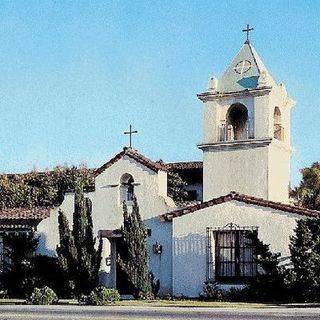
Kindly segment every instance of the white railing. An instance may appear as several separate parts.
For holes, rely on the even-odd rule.
[[[218,141],[228,141],[243,140],[254,139],[254,134],[252,125],[251,124],[247,122],[243,131],[239,133],[238,131],[236,135],[235,136],[234,130],[232,125],[226,125],[226,124],[222,122],[219,127],[218,136]]]

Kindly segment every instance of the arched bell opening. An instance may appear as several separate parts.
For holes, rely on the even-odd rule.
[[[227,113],[226,121],[227,131],[227,140],[243,140],[248,139],[248,112],[247,108],[243,104],[237,103],[232,105],[231,105]]]

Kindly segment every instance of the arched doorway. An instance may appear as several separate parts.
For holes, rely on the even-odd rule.
[[[248,111],[246,107],[242,104],[238,103],[231,105],[228,111],[226,119],[227,128],[228,132],[227,139],[230,140],[243,140],[248,138]]]

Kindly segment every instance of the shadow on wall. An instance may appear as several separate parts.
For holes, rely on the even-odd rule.
[[[145,225],[151,231],[148,238],[149,266],[155,277],[155,278],[160,280],[160,289],[159,294],[162,295],[171,294],[172,292],[172,236],[172,224],[167,222],[161,222],[159,218],[160,217],[157,216],[144,220]],[[156,244],[161,245],[161,253],[155,253],[152,246]]]
[[[106,271],[107,270],[100,270],[99,273],[99,285],[100,285],[104,286],[108,288],[112,288],[114,287],[113,282],[112,274],[111,273]]]
[[[37,254],[46,255],[50,257],[56,257],[57,255],[55,250],[49,249],[48,250],[47,241],[47,236],[45,233],[41,232],[39,234],[38,232],[39,241],[37,251],[36,249]]]
[[[203,284],[206,279],[206,236],[198,234],[189,234],[186,236],[178,238],[174,238],[173,243],[174,278],[174,294],[192,297],[198,297],[203,289]]]

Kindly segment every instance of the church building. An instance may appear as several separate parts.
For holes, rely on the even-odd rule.
[[[121,236],[119,230],[123,222],[122,202],[126,201],[129,211],[135,194],[140,208],[140,212],[148,230],[149,265],[156,279],[160,279],[160,295],[198,297],[202,291],[204,282],[208,280],[215,281],[224,288],[244,284],[249,279],[256,276],[258,267],[254,259],[252,243],[244,236],[247,231],[256,231],[260,240],[269,245],[272,252],[281,254],[284,263],[290,258],[289,243],[298,219],[318,216],[320,212],[295,206],[289,203],[291,144],[291,109],[295,103],[289,96],[284,85],[276,83],[246,35],[247,39],[225,72],[218,78],[211,78],[205,91],[196,95],[203,104],[203,140],[197,147],[203,151],[203,161],[168,163],[151,160],[131,147],[126,147],[95,171],[95,189],[85,194],[92,202],[95,233],[103,237],[103,257],[100,270],[100,283],[108,287],[115,287],[122,293],[126,293],[126,286],[123,275],[117,263],[117,244]],[[66,193],[61,207],[48,210],[38,208],[7,213],[0,212],[0,223],[5,224],[8,219],[15,219],[16,223],[33,224],[41,238],[39,253],[54,256],[59,239],[58,226],[58,209],[62,209],[71,222],[73,211],[74,193]],[[168,196],[168,174],[177,173],[187,182],[185,188],[190,201],[178,203]]]

